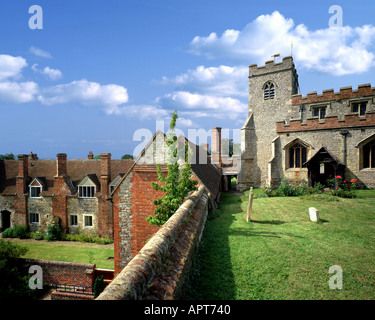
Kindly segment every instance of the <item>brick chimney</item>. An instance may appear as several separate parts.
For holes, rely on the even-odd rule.
[[[94,159],[94,156],[92,151],[90,151],[88,155],[88,159]]]
[[[67,175],[67,155],[64,153],[58,153],[57,156],[56,160],[57,172],[56,176],[59,177]]]
[[[28,177],[28,155],[24,154],[20,154],[22,155],[18,155],[18,173],[16,179],[16,196],[14,199],[14,211],[15,209],[14,221],[16,225],[23,225],[27,226],[27,199],[24,193],[27,187]]]
[[[221,148],[221,128],[219,127],[214,127],[213,129],[212,127],[211,146],[211,160],[213,164],[215,164],[220,170],[222,167]]]
[[[111,154],[109,153],[101,153],[101,176],[105,176],[110,177],[111,173]]]
[[[98,232],[99,236],[104,236],[109,235],[110,238],[113,238],[113,233],[112,228],[113,222],[111,201],[107,201],[109,193],[109,187],[111,176],[111,153],[101,153],[101,175],[100,179],[101,189],[101,198],[99,198],[98,223]]]
[[[18,195],[22,195],[25,191],[28,177],[28,155],[24,154],[20,154],[22,155],[18,155],[19,164],[18,165],[18,173],[16,181],[16,188]]]

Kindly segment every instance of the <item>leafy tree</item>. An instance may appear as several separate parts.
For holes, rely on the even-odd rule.
[[[134,159],[134,157],[133,156],[129,154],[126,154],[121,157],[122,160],[129,159]]]
[[[100,154],[95,156],[94,157],[93,159],[101,159],[101,155]]]
[[[157,164],[158,179],[159,183],[153,182],[151,184],[154,189],[165,193],[165,195],[158,199],[154,199],[153,202],[156,206],[154,212],[154,216],[150,215],[146,220],[151,224],[161,226],[174,214],[182,203],[189,192],[197,189],[197,181],[191,179],[191,167],[189,161],[189,151],[188,144],[185,142],[184,155],[184,164],[180,173],[180,166],[177,160],[178,158],[177,137],[174,130],[178,116],[176,111],[170,115],[173,115],[170,124],[170,132],[167,137],[168,154],[167,165],[167,174],[166,176],[162,173],[161,166]]]
[[[9,153],[1,155],[0,156],[0,160],[15,160],[15,157],[13,153]]]
[[[21,275],[17,268],[17,259],[24,255],[28,250],[27,248],[19,246],[19,245],[0,239],[0,299],[8,299],[33,298],[33,291],[29,288],[28,283],[28,277]]]

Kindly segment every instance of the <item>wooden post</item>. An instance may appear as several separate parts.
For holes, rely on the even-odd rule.
[[[250,222],[251,218],[252,207],[253,199],[253,187],[250,188],[249,196],[249,200],[248,204],[247,213],[246,221],[249,222]]]

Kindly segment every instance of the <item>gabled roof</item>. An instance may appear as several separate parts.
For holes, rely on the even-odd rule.
[[[338,158],[331,153],[329,152],[327,148],[323,146],[307,161],[306,160],[305,164],[313,163],[311,162],[317,161],[321,161],[323,162],[328,160],[329,161],[333,161],[337,163],[337,164],[341,166],[345,166]]]
[[[205,163],[199,163],[199,154],[203,152],[207,155],[207,151],[202,147],[196,145],[181,135],[178,138],[179,150],[187,142],[192,152],[192,156],[195,160],[195,164],[193,160],[191,166],[193,174],[198,180],[202,184],[206,187],[215,199],[220,190],[221,172],[211,164],[209,160]],[[125,175],[120,179],[111,193],[110,192],[109,198],[112,198],[117,189],[126,178],[130,172],[134,169],[135,166],[141,166],[147,169],[155,171],[156,169],[156,164],[143,164],[142,159],[146,154],[151,146],[153,142],[155,142],[158,137],[164,139],[164,142],[166,142],[166,135],[160,131],[157,131],[149,142],[136,159],[133,164]],[[153,156],[157,157],[154,151]]]
[[[99,178],[101,175],[101,160],[93,159],[85,159],[81,160],[69,159],[67,161],[67,177],[64,181],[73,193],[81,180],[88,175],[93,175],[96,184],[99,183]],[[43,195],[50,196],[55,193],[54,186],[54,182],[56,174],[56,159],[49,159],[45,160],[29,160],[28,175],[27,186],[36,178],[44,184],[43,191]],[[16,192],[16,178],[18,174],[19,161],[15,160],[0,160],[0,195],[14,195]],[[120,174],[123,174],[127,172],[134,162],[133,160],[123,160],[111,159],[111,169],[110,182]]]
[[[35,177],[29,185],[30,188],[34,183],[35,182],[37,182],[43,189],[46,188],[46,182],[45,178],[40,177],[36,177],[36,179]]]

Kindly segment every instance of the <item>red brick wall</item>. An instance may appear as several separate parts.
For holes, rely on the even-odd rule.
[[[290,121],[290,125],[285,125],[284,122],[276,122],[276,131],[279,133],[283,132],[300,131],[316,130],[327,129],[359,127],[370,126],[375,126],[375,113],[367,113],[365,118],[361,119],[359,118],[358,114],[352,115],[345,115],[344,121],[338,121],[338,117],[335,116],[331,117],[326,117],[324,122],[320,123],[318,119],[308,119],[304,125],[300,120]]]
[[[29,267],[33,265],[38,265],[42,268],[43,272],[43,282],[53,284],[61,284],[81,286],[88,287],[93,287],[95,274],[95,265],[91,264],[72,263],[68,262],[52,261],[41,260],[27,259],[20,259],[24,272],[28,273]]]
[[[133,236],[131,253],[135,256],[142,248],[145,244],[147,240],[151,238],[160,228],[151,224],[145,219],[149,216],[153,214],[155,207],[153,200],[161,197],[162,193],[153,189],[151,186],[151,181],[157,182],[157,172],[154,170],[147,171],[149,170],[142,171],[142,169],[137,169],[133,170],[131,194],[132,192],[131,204],[132,202],[132,227],[131,231]]]
[[[358,86],[358,90],[352,90],[352,87],[341,88],[339,92],[335,93],[333,89],[329,90],[325,90],[320,96],[316,92],[308,94],[303,98],[301,94],[293,95],[292,100],[292,104],[302,104],[319,102],[323,102],[332,100],[343,99],[353,98],[367,96],[375,95],[375,88],[372,88],[370,84],[362,85]]]

